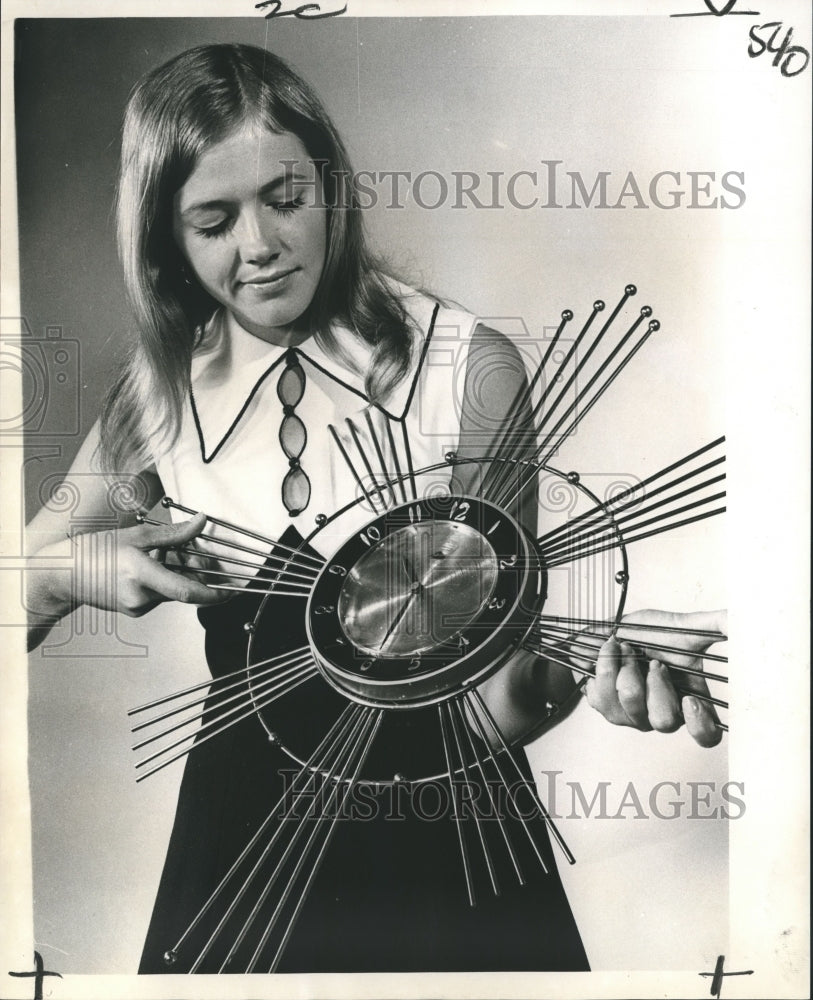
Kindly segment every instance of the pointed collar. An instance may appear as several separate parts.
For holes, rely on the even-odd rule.
[[[312,337],[297,347],[289,348],[271,344],[249,333],[224,309],[216,313],[193,352],[190,374],[190,404],[199,440],[202,460],[206,464],[213,461],[237,427],[255,396],[283,363],[289,351],[294,352],[307,372],[308,367],[315,368],[359,398],[359,407],[374,405],[393,420],[402,421],[409,411],[433,331],[439,306],[417,292],[399,285],[415,335],[409,372],[388,396],[384,404],[371,404],[364,390],[364,378],[325,352]],[[361,372],[368,370],[372,348],[357,339],[347,328],[335,325],[332,333],[351,354]]]

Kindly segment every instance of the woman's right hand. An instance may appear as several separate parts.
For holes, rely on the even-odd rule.
[[[30,568],[28,606],[33,615],[52,621],[85,604],[101,609],[119,612],[131,617],[140,617],[162,602],[171,601],[200,605],[216,604],[225,600],[223,592],[208,587],[194,578],[194,570],[189,571],[180,565],[169,567],[163,563],[172,550],[192,540],[203,531],[207,519],[203,513],[185,522],[176,524],[140,524],[132,527],[76,534],[71,537],[72,552],[71,572]],[[37,564],[47,563],[49,555],[64,558],[64,546],[52,545],[37,551]]]

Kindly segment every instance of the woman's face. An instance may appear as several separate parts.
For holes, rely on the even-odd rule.
[[[174,198],[173,233],[188,266],[208,293],[230,311],[245,329],[268,342],[285,345],[302,339],[304,331],[295,325],[311,302],[322,272],[326,248],[327,210],[323,204],[318,173],[299,138],[290,133],[277,134],[260,128],[244,128],[212,147],[201,156],[189,178]]]

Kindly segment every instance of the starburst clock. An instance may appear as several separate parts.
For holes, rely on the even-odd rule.
[[[235,725],[261,725],[297,768],[283,796],[178,940],[166,942],[167,972],[183,954],[185,966],[196,972],[217,939],[227,950],[221,971],[275,971],[330,843],[338,820],[357,787],[444,780],[454,800],[478,779],[493,802],[494,788],[502,789],[509,801],[524,793],[532,809],[518,810],[519,828],[501,822],[488,829],[477,807],[454,811],[461,862],[461,889],[475,905],[477,868],[481,861],[493,891],[500,891],[492,855],[502,849],[522,883],[516,840],[518,830],[544,869],[536,831],[543,823],[570,863],[574,859],[530,782],[521,771],[479,687],[520,651],[537,654],[587,680],[594,670],[598,636],[610,635],[620,626],[630,575],[628,547],[635,542],[724,512],[722,437],[600,500],[573,471],[564,472],[550,464],[560,447],[659,326],[646,305],[619,338],[607,335],[636,289],[630,284],[602,324],[603,302],[597,301],[567,350],[554,352],[574,314],[567,309],[531,381],[515,401],[494,448],[478,458],[448,453],[441,463],[415,470],[405,424],[386,419],[382,431],[370,417],[331,432],[358,488],[343,508],[317,518],[315,530],[298,545],[288,546],[219,518],[208,518],[214,532],[200,535],[227,570],[196,569],[211,587],[258,593],[258,611],[247,623],[247,659],[231,673],[132,709],[138,749],[151,748],[136,764],[140,781]],[[285,701],[310,685],[324,686],[330,711],[318,740],[299,732]],[[305,643],[280,653],[275,642],[275,599],[285,596],[303,619]],[[537,497],[541,480],[564,501],[558,516],[546,503],[537,533],[528,530],[517,512],[520,498]],[[647,646],[669,654],[686,652],[669,643],[669,627],[635,624],[639,635],[652,630]],[[434,747],[410,746],[414,730],[407,722],[420,712],[438,734]],[[722,675],[684,664],[671,669],[715,683],[727,681]],[[722,698],[691,688],[691,694],[718,708],[728,708]],[[202,949],[193,932],[206,921],[212,929]],[[563,707],[550,701],[546,708],[550,724]],[[196,512],[165,497],[164,505],[192,515]],[[536,427],[532,447],[518,423]],[[232,960],[240,948],[250,956],[239,969]],[[711,644],[726,637],[712,632],[699,634]],[[705,653],[705,659],[726,661],[723,655]]]

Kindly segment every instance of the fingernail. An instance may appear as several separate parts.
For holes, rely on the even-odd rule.
[[[653,671],[662,670],[664,666],[662,662],[656,659],[651,659],[649,662],[649,668],[651,672]]]
[[[694,714],[698,713],[700,708],[698,700],[693,697],[686,697],[684,700],[684,711],[688,710],[689,711]]]

